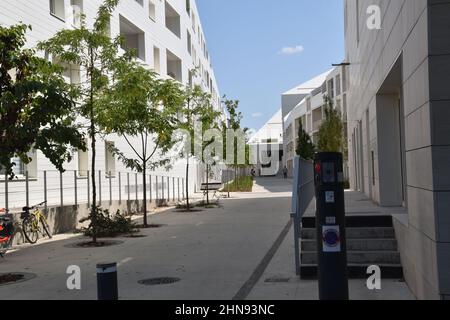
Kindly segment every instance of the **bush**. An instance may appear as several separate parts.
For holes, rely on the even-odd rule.
[[[112,218],[109,210],[101,210],[101,208],[97,208],[97,236],[101,238],[110,237],[116,237],[120,235],[133,234],[138,232],[137,225],[132,222],[131,218],[121,214],[119,210],[116,213]],[[80,230],[85,236],[92,237],[93,235],[93,227],[91,222],[88,227]],[[87,221],[91,221],[91,217],[86,217],[88,218],[81,219],[79,223],[83,223]]]

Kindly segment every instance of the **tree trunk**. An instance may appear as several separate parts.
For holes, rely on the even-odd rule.
[[[95,167],[96,153],[96,148],[95,125],[94,100],[93,78],[94,59],[93,55],[92,48],[90,48],[91,62],[90,69],[90,110],[90,128],[91,146],[92,152],[91,161],[91,165],[92,193],[92,199],[91,218],[92,232],[93,234],[92,239],[93,243],[97,243],[97,208],[96,177]]]
[[[143,223],[145,228],[148,227],[147,214],[147,197],[146,172],[147,172],[146,167],[146,163],[147,162],[143,161],[143,215],[144,213],[143,219]]]
[[[189,155],[187,155],[186,173],[186,183],[185,187],[186,193],[186,203],[187,211],[190,211],[189,194]]]
[[[211,204],[210,203],[209,198],[209,183],[208,185],[209,181],[209,166],[210,165],[206,164],[206,184],[207,200],[207,205]]]

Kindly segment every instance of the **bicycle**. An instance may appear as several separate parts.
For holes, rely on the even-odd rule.
[[[18,229],[14,220],[13,215],[9,214],[9,210],[2,208],[0,211],[0,257],[3,258],[7,251],[12,248],[13,241]]]
[[[38,241],[40,232],[43,236],[47,235],[50,240],[52,238],[52,234],[49,227],[48,223],[43,211],[38,207],[40,207],[48,202],[45,201],[41,203],[31,207],[24,207],[21,215],[22,223],[22,227],[23,233],[26,239],[29,243],[34,244]],[[42,225],[42,229],[41,231],[40,225]],[[29,211],[34,210],[33,213]]]

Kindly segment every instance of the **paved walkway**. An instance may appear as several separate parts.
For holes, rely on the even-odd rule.
[[[122,245],[97,249],[76,249],[69,246],[83,238],[64,235],[57,237],[57,241],[46,242],[36,246],[25,248],[7,255],[6,259],[0,260],[0,273],[13,272],[33,273],[37,277],[29,281],[0,287],[0,299],[96,299],[95,265],[100,262],[119,262],[119,293],[121,299],[181,299],[185,300],[210,299],[317,299],[317,283],[313,281],[306,282],[295,279],[293,263],[293,237],[289,222],[291,181],[274,178],[257,179],[254,193],[232,194],[232,199],[223,199],[221,208],[186,214],[171,210],[151,217],[151,222],[166,225],[159,229],[143,230],[144,238],[124,239]],[[412,298],[404,283],[383,283],[384,291],[373,293],[367,292],[362,283],[351,283],[352,298]],[[67,277],[66,270],[69,265],[78,265],[82,271],[82,290],[69,291],[66,286]],[[179,277],[181,281],[172,285],[158,286],[142,286],[137,281],[157,277]],[[265,282],[275,277],[289,279],[287,283]]]

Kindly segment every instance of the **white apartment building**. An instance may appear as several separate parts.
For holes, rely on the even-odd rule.
[[[348,122],[350,171],[352,188],[363,192],[380,206],[393,208],[401,213],[393,216],[406,281],[416,296],[422,299],[450,299],[450,293],[450,57],[450,1],[401,0],[345,0],[345,26],[346,60],[349,64]],[[381,28],[368,28],[367,20],[372,17],[367,14],[369,6],[375,6],[381,10]]]
[[[142,62],[159,74],[162,78],[173,78],[184,85],[197,84],[212,95],[215,109],[222,110],[220,95],[195,0],[121,0],[110,21],[110,32],[112,37],[120,35],[124,37],[124,49],[134,48]],[[15,171],[19,179],[6,183],[5,177],[1,177],[0,186],[0,207],[7,206],[12,209],[22,208],[27,202],[31,205],[48,199],[50,205],[63,206],[88,203],[90,193],[88,171],[90,167],[90,149],[86,152],[74,151],[74,160],[65,165],[66,172],[60,175],[49,161],[39,151],[31,154],[33,161],[25,166],[15,159],[16,163]],[[92,24],[102,0],[1,0],[0,5],[0,24],[5,27],[21,22],[31,25],[33,30],[27,33],[27,47],[34,47],[38,42],[52,37],[56,31],[66,28],[78,28],[80,21],[80,12],[84,13],[88,26]],[[113,145],[129,156],[135,155],[126,142],[117,136],[108,136],[97,140],[97,163],[99,184],[98,191],[101,201],[133,200],[142,199],[142,177],[127,169],[109,150],[108,146]],[[162,169],[149,173],[148,199],[164,198],[176,200],[184,194],[185,160],[177,160],[174,155],[173,168],[169,171]],[[190,170],[190,190],[195,191],[201,182],[203,171],[197,164],[192,164]],[[66,72],[67,81],[79,82],[82,75],[76,66],[71,66]],[[198,67],[198,72],[194,77],[191,71]],[[142,145],[136,141],[136,147]]]
[[[253,154],[258,156],[257,163],[254,168],[260,176],[274,176],[278,174],[282,168],[281,163],[283,152],[283,130],[282,113],[281,109],[273,115],[269,121],[268,121],[250,138],[249,143]],[[277,152],[279,156],[275,156]]]
[[[325,106],[324,101],[325,97],[329,97],[333,104],[334,108],[340,111],[343,117],[345,126],[347,117],[347,82],[345,66],[340,66],[332,69],[283,94],[282,102],[300,100],[298,104],[289,112],[283,117],[284,133],[284,162],[288,169],[289,175],[292,176],[293,172],[294,159],[296,155],[296,149],[300,124],[311,137],[313,143],[317,143],[317,136],[321,123],[325,116]]]

